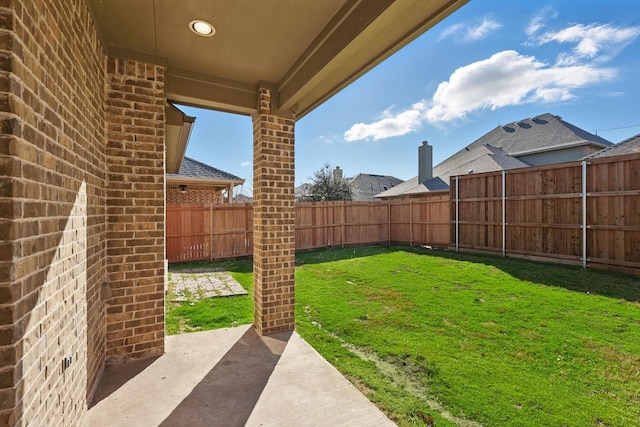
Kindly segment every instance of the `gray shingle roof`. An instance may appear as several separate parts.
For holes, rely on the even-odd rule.
[[[181,178],[190,178],[205,179],[218,180],[239,181],[243,181],[243,179],[239,177],[185,156],[183,160],[178,174],[167,174],[168,177]]]
[[[294,188],[294,193],[296,200],[297,200],[301,198],[309,196],[309,195],[311,184],[307,183],[304,183]]]
[[[507,154],[516,155],[544,150],[549,148],[580,143],[590,143],[601,146],[604,148],[613,145],[610,141],[581,129],[549,113],[546,113],[535,117],[521,120],[497,127],[469,145],[467,148],[471,149],[488,144],[494,147],[502,148]],[[449,161],[457,155],[457,153],[443,162]]]
[[[412,195],[432,191],[448,190],[451,176],[462,175],[469,173],[478,173],[510,169],[529,166],[527,164],[507,154],[500,148],[488,146],[482,146],[472,150],[462,150],[456,158],[456,161],[447,163],[443,162],[436,166],[433,171],[434,178],[424,183],[419,183],[417,177],[405,182],[390,190],[382,193],[376,196],[381,198],[394,197],[401,195]]]
[[[524,154],[557,149],[574,146],[591,145],[604,148],[613,145],[610,141],[583,130],[563,120],[557,116],[547,113],[534,117],[521,120],[497,127],[434,167],[433,174],[435,178],[425,183],[419,183],[417,176],[385,192],[379,193],[377,197],[384,198],[423,193],[428,191],[447,190],[451,176],[466,174],[470,171],[477,173],[516,168],[530,166],[516,157]],[[438,177],[441,181],[435,181]],[[447,185],[444,189],[442,184]]]
[[[467,174],[468,173],[478,173],[510,169],[529,166],[525,163],[506,153],[503,149],[489,145],[485,145],[469,150],[463,150],[454,158],[445,161],[434,167],[433,175],[439,177],[448,184],[451,176]]]
[[[628,154],[640,153],[640,134],[639,134],[620,142],[617,144],[597,152],[585,157],[585,159],[613,156]]]
[[[352,188],[353,200],[358,201],[375,201],[375,195],[388,189],[390,189],[402,183],[402,180],[392,176],[369,174],[360,173],[354,177],[349,181]]]

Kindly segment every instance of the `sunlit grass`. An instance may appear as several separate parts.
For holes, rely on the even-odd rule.
[[[296,275],[297,331],[399,425],[424,425],[430,416],[437,426],[458,424],[532,426],[633,426],[640,417],[640,280],[636,277],[570,267],[489,256],[456,254],[403,247],[364,247],[313,251],[298,254]],[[167,318],[183,319],[185,325],[197,329],[251,322],[252,304],[250,296],[219,299],[214,308],[208,300],[170,310]],[[246,288],[251,281],[250,260],[238,260],[227,265],[233,276]],[[225,309],[228,315],[223,322],[207,323],[206,319],[220,319]]]

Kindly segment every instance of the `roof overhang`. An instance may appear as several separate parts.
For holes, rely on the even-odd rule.
[[[562,144],[555,145],[539,149],[529,150],[522,151],[508,154],[513,157],[518,157],[541,153],[548,152],[557,151],[563,149],[575,148],[577,147],[588,146],[590,145],[602,149],[610,147],[597,142],[586,140],[581,140],[579,141]]]
[[[243,0],[181,0],[87,0],[107,52],[111,56],[144,61],[166,66],[165,88],[168,100],[184,104],[243,114],[252,114],[257,108],[257,89],[265,86],[272,89],[272,107],[282,115],[304,116],[337,92],[465,4],[468,0],[333,0],[310,1],[290,0],[253,1]],[[189,29],[189,21],[201,18],[215,25],[216,33],[213,37],[199,37]]]
[[[166,156],[166,173],[178,173],[186,150],[193,125],[195,121],[195,117],[188,116],[180,110],[170,103],[166,103],[165,110],[165,134]]]
[[[166,177],[166,185],[182,185],[204,187],[220,190],[228,189],[231,185],[236,186],[244,184],[245,180],[244,179],[236,180],[219,180],[178,176],[167,174]]]

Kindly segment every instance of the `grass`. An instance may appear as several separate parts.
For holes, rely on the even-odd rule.
[[[298,254],[296,275],[297,331],[399,425],[425,425],[431,416],[436,426],[456,425],[561,426],[634,426],[640,418],[640,280],[636,277],[572,267],[479,255],[473,255],[399,247],[366,247],[312,251]],[[215,305],[203,300],[180,314],[189,326],[199,328],[217,327],[201,319],[216,318],[218,326],[230,326],[229,322],[250,323],[252,314],[251,296],[222,299]],[[251,282],[250,260],[240,260],[227,263],[232,275],[245,287]],[[167,324],[176,311],[186,309],[185,305],[169,311]],[[225,303],[238,305],[231,311],[222,307]]]
[[[214,266],[219,269],[225,269],[247,291],[249,295],[220,298],[212,298],[188,301],[184,303],[172,302],[173,297],[171,272],[169,276],[169,293],[167,298],[166,323],[166,329],[168,334],[231,327],[251,323],[253,319],[253,311],[252,292],[253,288],[252,265],[251,259],[245,258],[214,263],[206,262],[191,262],[170,265],[170,270],[179,269],[200,268]]]

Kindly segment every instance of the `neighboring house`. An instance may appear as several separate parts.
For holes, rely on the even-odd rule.
[[[252,203],[254,198],[243,194],[238,194],[233,198],[233,202],[236,203]]]
[[[640,153],[640,134],[638,134],[614,145],[592,154],[583,158],[588,159],[596,158]]]
[[[360,173],[352,178],[345,178],[351,187],[353,201],[378,201],[381,199],[375,199],[376,195],[392,188],[402,183],[402,180],[393,176],[372,174]],[[295,188],[295,199],[298,201],[310,195],[311,184],[304,183]],[[335,178],[342,179],[343,170],[337,165],[333,172]]]
[[[175,174],[169,173],[166,174],[166,190],[167,204],[217,204],[222,203],[226,200],[231,202],[229,195],[233,194],[233,187],[244,184],[244,179],[185,156],[180,166],[179,173]],[[223,191],[228,196],[224,196]]]
[[[432,148],[426,141],[419,147],[418,176],[413,178],[375,196],[384,199],[389,199],[416,196],[427,192],[449,190],[450,177],[470,173],[477,173],[565,162],[577,160],[611,146],[611,142],[581,129],[563,120],[559,117],[547,113],[542,115],[499,126],[437,165],[432,168]]]
[[[404,181],[392,176],[360,173],[354,177],[348,179],[352,190],[352,200],[357,201],[380,201],[380,199],[376,199],[375,196],[380,193],[388,190],[402,183]]]
[[[310,194],[310,190],[311,184],[307,183],[304,183],[294,188],[294,196],[296,201],[299,201],[309,196]]]

